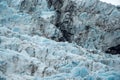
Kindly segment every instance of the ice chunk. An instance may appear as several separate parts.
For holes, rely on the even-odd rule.
[[[73,69],[72,72],[72,76],[76,77],[81,76],[79,77],[84,77],[88,75],[89,75],[88,69],[85,67],[77,67]]]

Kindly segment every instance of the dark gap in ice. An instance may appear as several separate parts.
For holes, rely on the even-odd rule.
[[[119,45],[108,48],[105,52],[111,54],[115,55],[116,54],[120,54],[120,43]]]

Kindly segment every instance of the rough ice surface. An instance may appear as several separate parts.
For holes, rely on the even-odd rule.
[[[120,80],[120,53],[114,52],[117,55],[107,54],[104,52],[110,47],[120,45],[120,7],[98,1],[99,0],[0,0],[0,80]],[[119,48],[116,49],[119,50]]]
[[[63,33],[63,37],[68,41],[70,42],[74,42],[83,47],[86,48],[96,50],[94,49],[99,49],[105,51],[107,48],[118,45],[120,42],[120,29],[119,31],[120,25],[120,13],[119,6],[117,7],[110,4],[107,4],[103,2],[101,2],[97,0],[64,0],[66,1],[61,0],[55,1],[57,0],[48,0],[50,6],[54,6],[55,9],[57,13],[58,17],[57,16],[56,26],[60,28],[61,32]]]

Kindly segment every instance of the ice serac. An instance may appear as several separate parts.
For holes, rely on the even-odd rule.
[[[120,80],[120,55],[115,53],[117,49],[119,52],[120,34],[120,10],[119,6],[115,6],[108,4],[95,0],[0,0],[0,80]],[[103,52],[108,48],[106,52],[110,53],[111,51],[117,55],[106,54]]]
[[[51,38],[55,40],[58,40],[59,37],[62,37],[62,34],[60,30],[55,27],[56,26],[51,23],[54,22],[55,12],[49,9],[48,8],[46,4],[47,4],[46,0],[17,0],[19,1],[13,0],[4,0],[0,2],[0,25],[1,27],[5,26],[11,30],[15,32],[18,32],[22,34],[28,34],[32,36],[35,35],[44,36],[48,38]]]
[[[56,10],[58,17],[57,16],[56,26],[60,28],[60,29],[63,34],[63,36],[66,40],[67,41],[71,42],[75,42],[79,45],[89,49],[99,49],[104,51],[108,48],[114,46],[118,46],[116,45],[120,44],[120,13],[119,8],[113,5],[101,2],[98,0],[48,0],[49,7],[50,6],[54,6],[55,11]]]
[[[43,37],[37,36],[38,35],[32,37],[28,35],[18,35],[16,34],[11,37],[3,36],[0,37],[0,42],[1,40],[0,47],[0,74],[1,78],[5,78],[11,80],[36,80],[60,80],[58,79],[65,80],[69,79],[72,80],[87,79],[89,80],[89,78],[98,79],[106,79],[111,78],[117,80],[119,80],[120,78],[120,73],[119,69],[120,65],[120,59],[119,55],[114,55],[104,54],[103,52],[97,51],[91,51],[74,44],[72,44],[65,42],[57,42]]]

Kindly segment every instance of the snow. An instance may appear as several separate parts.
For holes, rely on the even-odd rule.
[[[107,3],[110,3],[114,5],[120,5],[120,0],[99,0]]]

